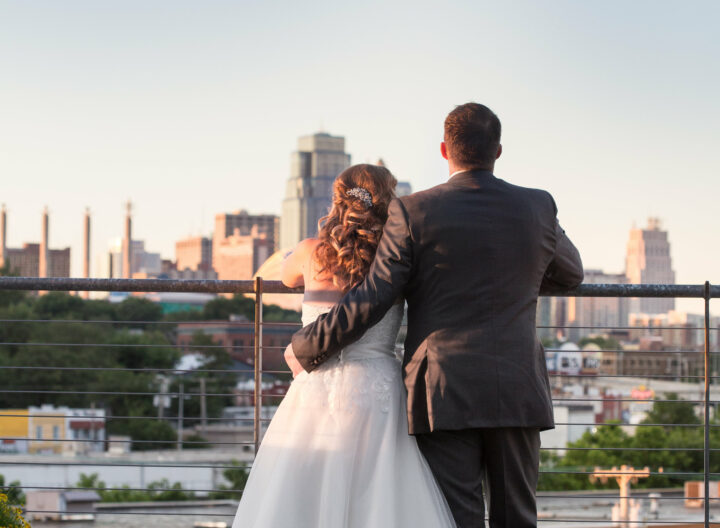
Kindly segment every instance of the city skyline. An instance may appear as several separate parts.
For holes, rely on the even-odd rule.
[[[447,179],[447,168],[439,154],[443,118],[453,106],[474,99],[495,109],[503,124],[503,152],[495,174],[515,184],[546,188],[556,197],[560,220],[582,253],[585,267],[621,273],[629,228],[659,216],[670,234],[677,283],[720,282],[720,248],[710,242],[720,226],[713,203],[720,190],[717,178],[720,102],[715,95],[720,76],[716,58],[720,49],[713,26],[720,9],[713,1],[680,6],[671,2],[608,2],[601,5],[559,1],[541,6],[524,0],[501,5],[464,2],[418,5],[409,11],[398,4],[326,9],[321,3],[243,6],[221,1],[199,6],[183,1],[138,7],[121,2],[40,2],[29,4],[0,1],[0,67],[9,72],[0,88],[0,200],[9,206],[8,243],[12,248],[40,240],[42,208],[49,204],[52,224],[50,247],[72,246],[72,275],[81,274],[83,208],[91,206],[93,256],[123,232],[123,201],[135,202],[133,237],[145,241],[148,248],[170,257],[177,239],[211,233],[214,213],[247,208],[252,214],[280,214],[283,191],[297,137],[319,131],[345,136],[353,162],[374,162],[381,156],[395,175],[420,191]],[[681,301],[679,307],[697,312],[701,303]]]

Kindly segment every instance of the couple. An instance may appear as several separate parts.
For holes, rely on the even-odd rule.
[[[446,117],[442,156],[448,160],[450,179],[439,186],[398,199],[394,198],[395,177],[384,167],[360,164],[347,169],[334,181],[332,209],[321,222],[318,238],[302,241],[284,264],[283,281],[290,286],[306,286],[302,314],[304,327],[295,334],[285,356],[296,377],[264,436],[232,528],[472,528],[485,526],[485,499],[492,528],[524,528],[537,526],[535,498],[539,461],[540,431],[553,427],[551,396],[543,349],[535,334],[535,316],[538,293],[542,285],[573,287],[583,280],[580,255],[558,224],[554,199],[545,191],[514,186],[493,176],[494,163],[501,153],[499,119],[484,105],[469,103],[456,108]],[[394,347],[406,302],[408,307],[404,359],[396,359]]]

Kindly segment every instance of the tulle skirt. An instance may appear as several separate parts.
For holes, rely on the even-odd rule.
[[[455,526],[447,504],[414,438],[408,435],[404,390],[399,362],[393,357],[371,359],[331,360],[310,374],[302,373],[295,379],[268,428],[256,458],[233,524],[233,528],[451,528]]]

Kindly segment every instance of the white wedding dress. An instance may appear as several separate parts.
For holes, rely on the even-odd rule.
[[[393,350],[403,314],[403,306],[399,304],[392,307],[380,322],[368,330],[362,338],[310,373],[303,372],[294,380],[268,428],[256,457],[232,526],[241,528],[455,528],[449,508],[414,438],[408,435],[405,396],[401,375],[401,366]],[[331,307],[303,304],[302,319],[305,326]]]

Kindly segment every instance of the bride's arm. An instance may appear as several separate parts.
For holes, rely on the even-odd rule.
[[[389,204],[388,217],[375,257],[368,274],[362,283],[354,287],[326,314],[321,316],[314,322],[295,333],[292,339],[292,349],[297,359],[306,371],[311,371],[345,347],[360,338],[367,329],[379,321],[403,292],[411,274],[413,252],[407,211],[400,200],[396,199]]]
[[[281,281],[287,286],[292,288],[304,286],[304,277],[305,269],[309,255],[315,245],[313,239],[307,239],[299,242],[295,249],[286,256],[283,262],[281,273]]]

